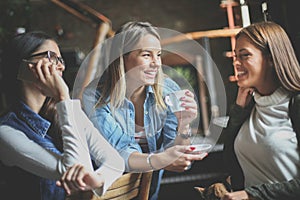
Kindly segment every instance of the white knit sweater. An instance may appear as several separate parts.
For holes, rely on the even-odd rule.
[[[249,119],[245,121],[241,128],[235,141],[235,150],[236,154],[245,176],[245,187],[263,183],[271,183],[280,181],[289,180],[296,177],[300,177],[300,173],[299,150],[297,146],[297,141],[296,134],[293,129],[288,113],[288,106],[290,98],[289,93],[282,88],[278,88],[271,96],[261,96],[256,93],[254,98],[256,103],[252,111]]]

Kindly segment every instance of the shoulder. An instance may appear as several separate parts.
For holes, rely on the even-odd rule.
[[[299,117],[300,119],[300,93],[296,93],[298,94],[293,94],[291,98],[290,97],[289,108],[289,113],[291,118]]]
[[[101,94],[100,90],[95,81],[93,81],[86,87],[85,88],[82,95],[82,105],[84,112],[88,113],[87,114],[93,111],[95,106],[96,105],[98,101],[101,96]]]
[[[14,119],[11,119],[17,116],[16,115],[14,112],[10,111],[8,112],[7,112],[1,116],[0,117],[0,126],[7,124],[5,123],[7,122]]]
[[[300,133],[300,126],[298,122],[300,118],[300,94],[295,94],[291,97],[289,105],[289,115],[291,119],[293,126],[296,130],[297,133]]]
[[[7,132],[9,132],[18,131],[18,130],[10,126],[6,125],[0,125],[0,135],[7,134]]]
[[[92,82],[88,84],[89,85],[85,87],[83,91],[83,99],[92,99],[99,98],[101,94],[100,95],[100,91],[98,85],[98,80],[93,80]]]
[[[297,109],[300,108],[300,93],[295,93],[297,94],[293,94],[290,99],[289,106],[289,110],[292,111]]]
[[[298,104],[299,106],[300,102],[300,93],[298,93],[294,95],[293,96],[292,98],[294,99],[294,103]]]

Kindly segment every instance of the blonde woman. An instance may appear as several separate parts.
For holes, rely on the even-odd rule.
[[[183,111],[172,113],[164,102],[164,98],[167,94],[181,89],[175,82],[163,74],[162,67],[160,37],[156,28],[147,22],[128,22],[119,29],[113,39],[110,54],[110,63],[108,67],[97,84],[96,92],[93,91],[93,87],[89,87],[84,91],[83,104],[87,114],[106,139],[117,149],[125,161],[126,171],[142,171],[155,170],[152,181],[149,199],[153,200],[158,198],[159,186],[164,169],[179,172],[186,170],[193,160],[201,160],[204,155],[188,154],[194,149],[189,147],[191,133],[190,128],[190,124],[197,116],[197,105],[192,92],[187,90],[181,100],[182,102]]]

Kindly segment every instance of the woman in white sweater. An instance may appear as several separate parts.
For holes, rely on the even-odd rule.
[[[4,84],[7,88],[6,94],[8,105],[8,110],[0,116],[0,141],[1,175],[1,195],[7,194],[12,199],[65,199],[65,196],[75,190],[93,190],[97,195],[102,195],[106,190],[124,172],[124,162],[115,149],[102,137],[82,111],[79,100],[70,100],[69,90],[62,77],[62,73],[65,69],[65,64],[61,56],[57,43],[49,36],[41,32],[30,32],[16,36],[8,46],[3,58],[3,66]]]
[[[232,107],[229,114],[230,118],[227,126],[223,133],[225,137],[224,146],[224,156],[226,165],[231,178],[231,184],[232,188],[235,192],[227,194],[223,200],[238,200],[242,199],[269,200],[296,200],[300,199],[300,161],[299,146],[300,142],[299,138],[300,130],[299,126],[300,112],[300,67],[290,39],[284,29],[279,24],[269,22],[258,22],[250,25],[242,29],[236,36],[235,56],[234,65],[236,72],[237,84],[239,88],[235,104]]]

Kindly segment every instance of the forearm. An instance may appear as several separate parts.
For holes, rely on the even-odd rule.
[[[146,154],[144,153],[135,152],[131,154],[129,158],[129,165],[132,171],[142,172],[155,170],[159,170],[169,165],[171,161],[169,160],[171,160],[167,155],[163,155],[163,153]],[[177,159],[172,159],[172,161],[175,161]]]
[[[93,124],[87,121],[88,127],[86,127],[86,129],[90,130],[86,132],[87,142],[89,147],[90,153],[97,166],[99,166],[105,162],[105,165],[109,166],[115,170],[122,172],[124,171],[124,161],[123,159],[117,151],[116,149],[111,146],[108,142],[93,125]]]
[[[233,104],[231,107],[229,115],[229,125],[230,123],[236,126],[241,125],[241,123],[245,121],[245,120],[249,115],[252,109],[252,106],[244,108],[236,104]]]
[[[284,199],[295,200],[300,198],[300,180],[298,179],[291,179],[293,180],[283,182],[275,183],[268,183],[250,187],[246,188],[245,191],[250,195],[248,196],[252,197],[257,200],[266,200],[264,199],[273,200]]]
[[[86,138],[80,124],[76,119],[79,113],[77,112],[81,109],[80,101],[68,100],[67,101],[63,101],[57,104],[57,108],[59,119],[60,125],[62,132],[63,144],[64,148],[63,161],[59,167],[65,171],[65,168],[71,167],[73,164],[80,163],[87,167],[88,169],[92,169],[92,165],[86,140]]]
[[[147,154],[136,152],[132,153],[129,158],[129,166],[131,167],[132,171],[143,171],[158,170],[163,169],[167,167],[171,167],[172,166],[175,171],[183,171],[186,167],[190,165],[192,160],[200,160],[204,157],[200,154],[192,154],[191,152],[193,151],[190,147],[182,145],[177,145],[172,147],[171,147],[162,152],[158,153],[151,154]]]
[[[241,126],[248,116],[252,110],[243,108],[242,107],[235,104],[231,108],[229,115],[229,120],[226,128],[222,130],[222,135],[224,138],[224,143],[223,156],[225,166],[231,177],[231,181],[233,189],[236,190],[240,190],[245,187],[244,186],[244,178],[243,173],[240,167],[236,156],[234,152],[234,144],[235,138],[238,133]]]
[[[98,167],[96,170],[97,173],[101,174],[104,180],[103,193],[107,192],[106,191],[113,182],[123,174],[125,168],[123,159],[120,155],[105,139],[98,131],[93,125],[86,117],[82,112],[82,117],[86,123],[86,133],[87,141],[90,151],[91,155],[95,162]]]
[[[137,172],[141,172],[150,171],[154,169],[154,166],[152,164],[153,158],[155,154],[152,155],[149,161],[149,157],[147,163],[147,158],[149,154],[142,153],[138,152],[134,152],[129,156],[128,163],[129,167],[131,171]]]
[[[247,118],[250,114],[252,106],[251,108],[243,108],[240,106],[236,104],[235,104],[231,106],[231,107],[229,115],[229,120],[226,128],[223,130],[222,135],[224,135],[225,139],[225,145],[233,145],[234,138],[235,138],[240,128],[243,123]]]
[[[190,145],[191,143],[190,137],[192,136],[191,129],[189,125],[183,126],[178,125],[178,127],[176,131],[177,132],[176,137],[174,141],[174,145]]]
[[[166,120],[163,128],[163,132],[160,134],[163,134],[164,138],[164,147],[167,148],[171,146],[178,145],[190,145],[190,141],[191,143],[189,136],[188,136],[191,130],[189,124],[183,124],[179,122],[174,113],[170,112],[167,112]]]
[[[58,179],[63,172],[58,170],[57,166],[59,161],[61,163],[61,156],[48,151],[36,143],[31,140],[22,132],[9,126],[0,126],[0,133],[1,137],[0,144],[0,156],[1,160],[5,165],[12,166],[16,166],[38,176],[51,179]]]
[[[83,163],[92,169],[92,166],[88,150],[85,145],[85,139],[80,137],[80,135],[75,131],[78,130],[72,116],[75,116],[74,111],[74,104],[63,102],[57,104],[58,112],[62,130],[62,136],[64,144],[64,151],[62,155],[55,154],[44,148],[37,143],[29,139],[24,133],[9,126],[1,126],[1,160],[6,164],[12,166],[17,166],[38,176],[53,179],[57,179],[71,166],[76,163]]]

